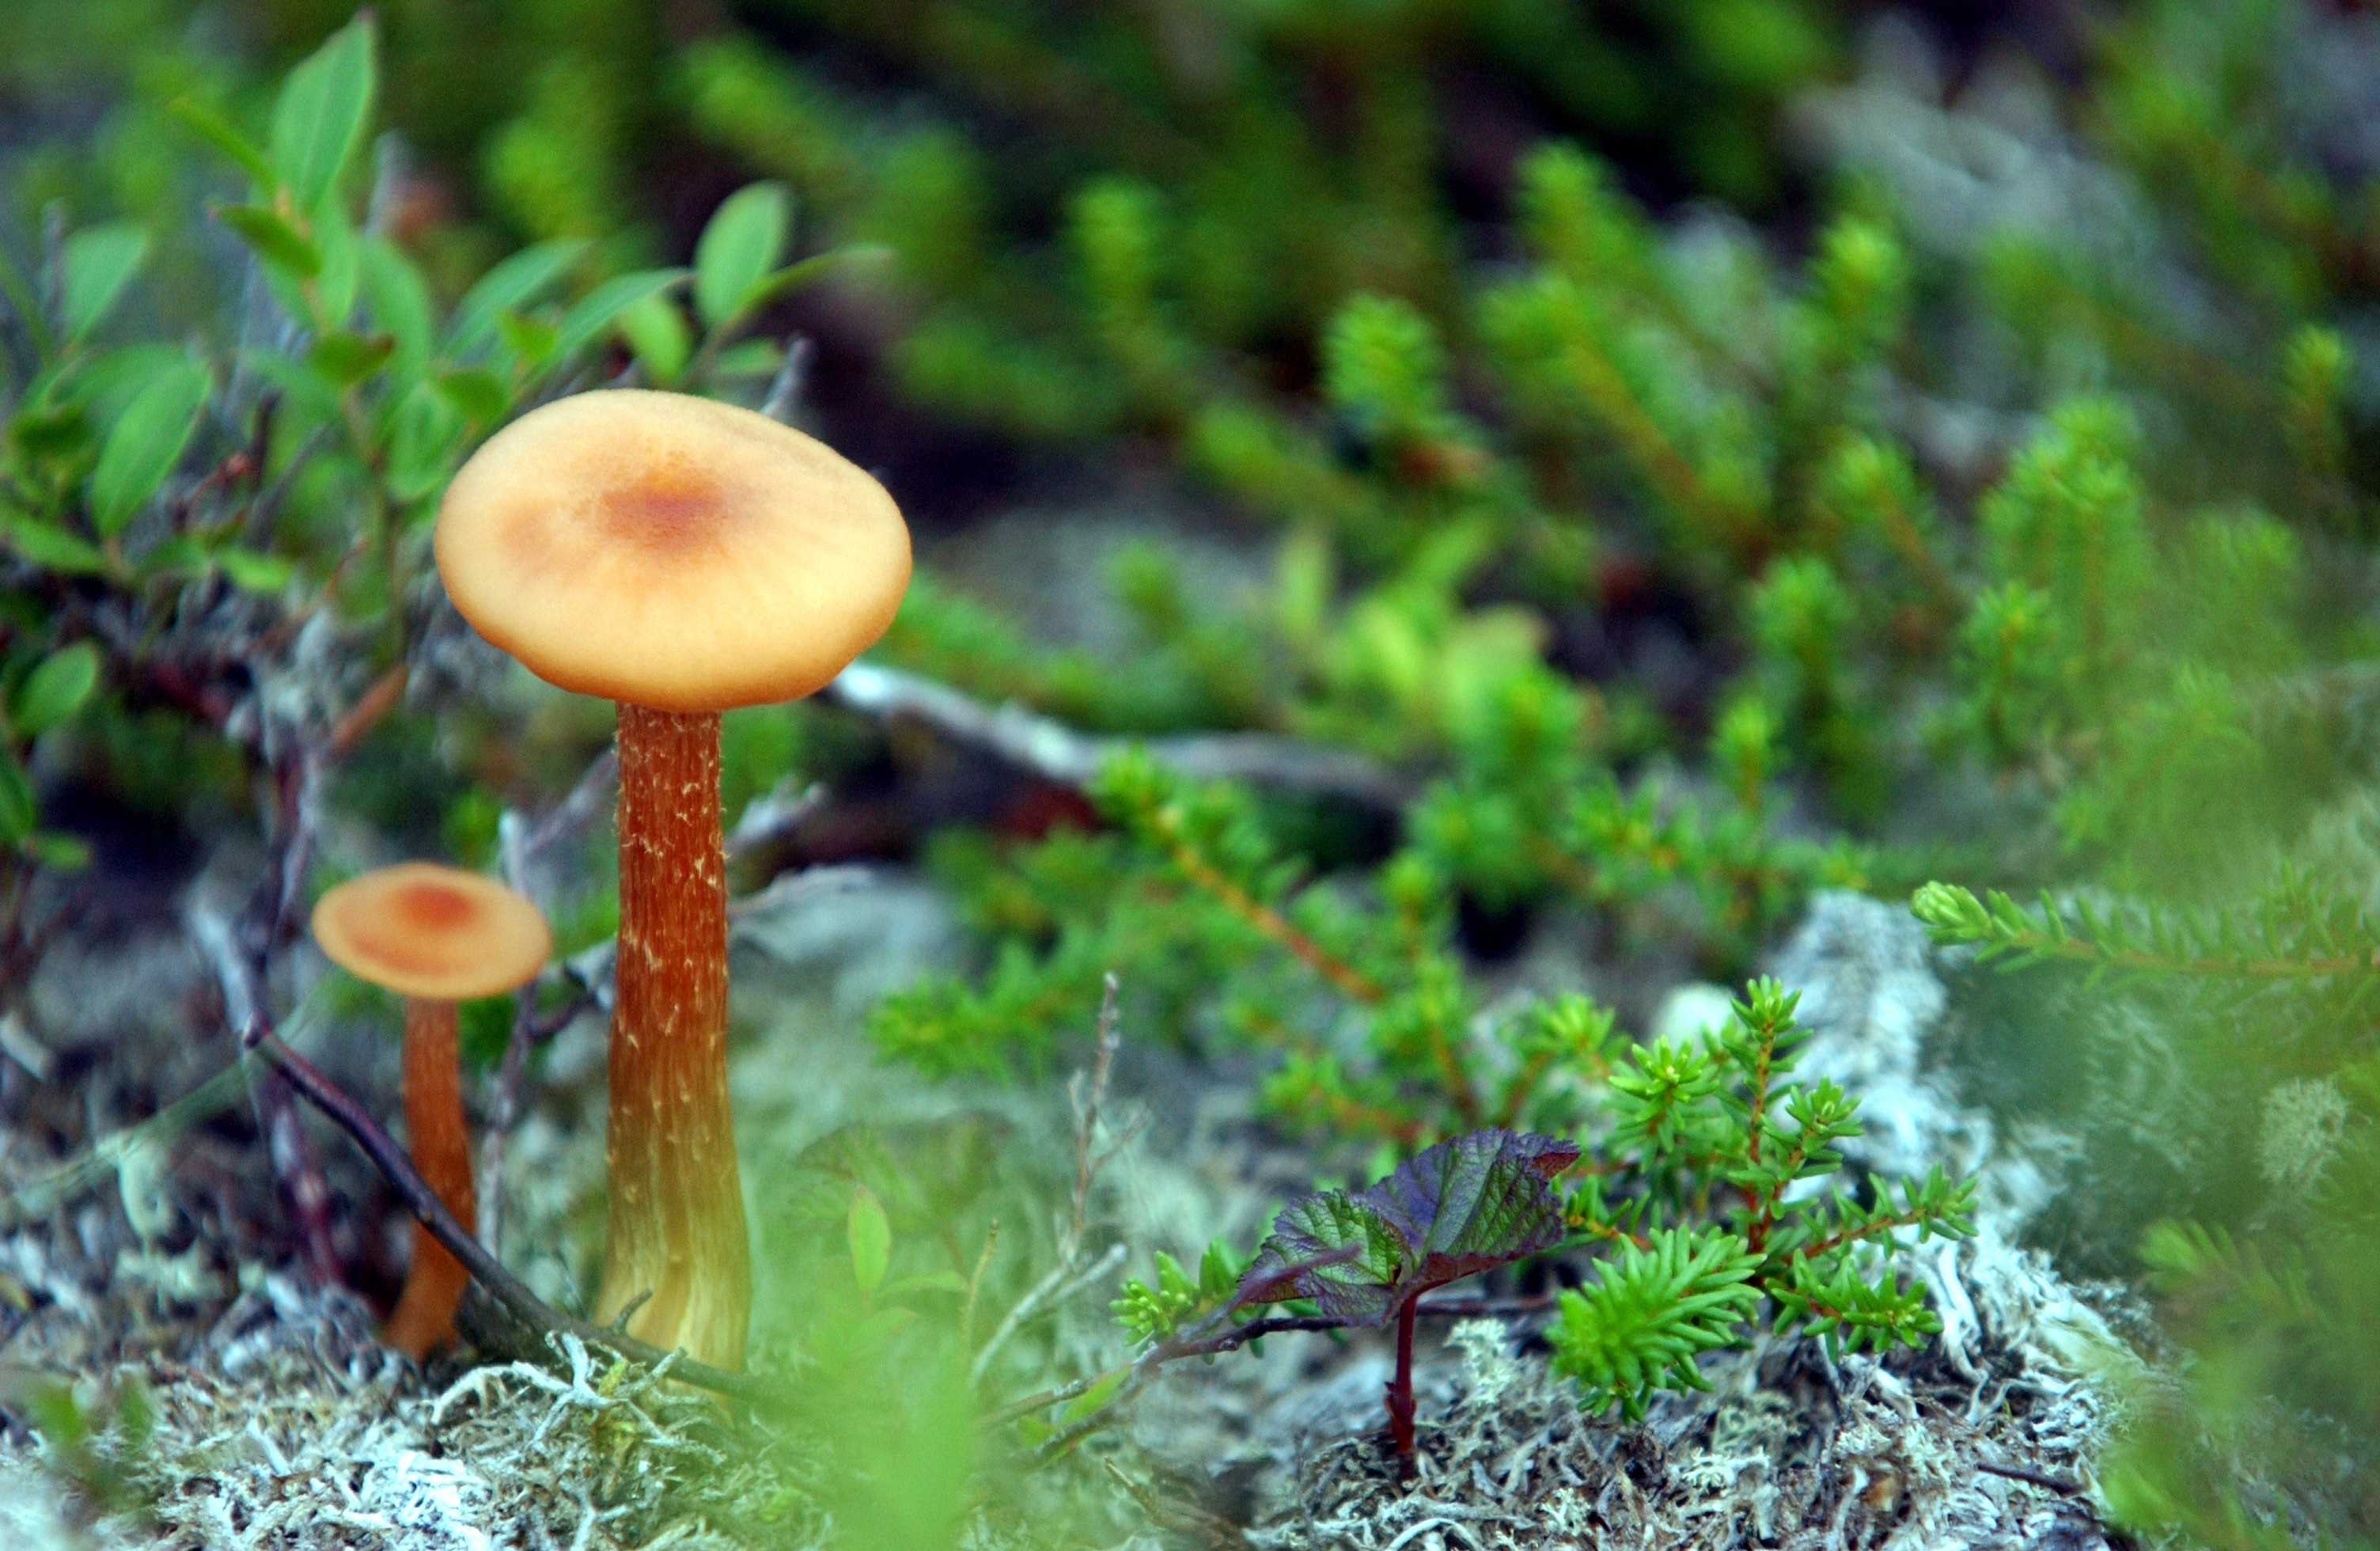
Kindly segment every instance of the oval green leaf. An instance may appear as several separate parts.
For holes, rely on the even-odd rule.
[[[510,395],[502,379],[484,368],[463,368],[441,373],[434,383],[438,392],[467,419],[480,425],[492,425],[502,419],[510,406]]]
[[[159,488],[186,451],[212,385],[208,373],[200,364],[185,360],[166,369],[150,381],[130,402],[105,438],[89,486],[93,524],[103,536],[119,533]]]
[[[416,378],[426,367],[434,341],[434,309],[428,284],[412,260],[388,239],[374,235],[364,239],[360,258],[362,292],[373,323],[395,340],[397,370],[407,379]]]
[[[368,14],[342,28],[290,73],[276,103],[270,139],[271,163],[302,211],[312,213],[335,188],[361,138],[371,109],[375,85],[373,25]]]
[[[382,333],[367,336],[346,332],[334,332],[319,337],[310,352],[310,361],[315,370],[342,389],[367,380],[390,359],[397,345],[393,334]]]
[[[562,321],[554,353],[556,360],[565,360],[595,342],[618,321],[623,312],[640,302],[664,293],[685,281],[690,272],[680,267],[642,271],[617,276],[594,287],[570,309]]]
[[[532,370],[541,367],[553,356],[559,333],[555,325],[515,312],[504,311],[496,316],[498,331],[506,346],[522,365]]]
[[[167,109],[177,120],[243,167],[260,191],[269,190],[279,181],[273,168],[262,151],[213,109],[197,99],[186,97],[172,101]]]
[[[91,854],[89,844],[75,835],[56,830],[36,830],[25,839],[22,848],[36,863],[57,871],[78,871],[89,866]]]
[[[618,319],[618,325],[642,366],[657,384],[666,387],[675,384],[686,370],[693,350],[692,335],[681,309],[664,295],[650,296],[624,309]]]
[[[20,684],[10,704],[9,718],[15,731],[21,737],[33,738],[71,718],[88,699],[99,680],[100,656],[94,644],[84,640],[47,656]]]
[[[695,255],[695,299],[698,314],[708,328],[715,329],[735,318],[745,309],[747,298],[775,267],[786,241],[793,212],[790,191],[781,183],[759,183],[739,190],[724,200],[703,230]]]
[[[487,341],[494,333],[498,313],[520,309],[556,284],[584,253],[587,244],[576,240],[546,242],[528,248],[492,267],[457,304],[447,346],[448,353],[459,357]]]
[[[0,747],[0,845],[13,848],[19,845],[32,833],[37,817],[35,796],[26,771],[14,755]]]
[[[315,246],[291,224],[270,209],[257,205],[217,206],[215,217],[237,235],[265,263],[296,279],[310,278],[321,271],[322,259]]]
[[[0,522],[0,537],[23,558],[48,570],[72,575],[99,575],[108,570],[104,552],[80,538],[55,525],[26,515]]]
[[[77,232],[66,239],[61,255],[63,280],[61,308],[67,340],[79,341],[106,316],[146,257],[149,241],[145,231],[128,224],[115,224]]]
[[[286,587],[293,574],[291,563],[282,557],[237,547],[226,547],[212,551],[211,558],[235,586],[248,591],[268,594],[277,593]]]

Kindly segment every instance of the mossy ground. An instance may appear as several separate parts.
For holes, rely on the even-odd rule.
[[[88,1148],[47,1088],[9,1080],[10,1182],[34,1212],[0,1240],[8,1283],[5,1491],[10,1545],[694,1547],[832,1544],[817,1487],[834,1441],[770,1432],[577,1347],[542,1363],[443,1359],[421,1370],[377,1345],[362,1297],[308,1290],[282,1242],[261,1155],[203,1115],[177,1134],[102,1148],[119,1167],[55,1173]],[[1997,1230],[1924,1263],[1959,1346],[1835,1364],[1811,1341],[1771,1342],[1708,1363],[1709,1393],[1663,1398],[1642,1423],[1586,1417],[1544,1366],[1528,1322],[1465,1324],[1424,1340],[1417,1473],[1400,1482],[1380,1436],[1384,1342],[1295,1336],[1168,1377],[1116,1434],[1033,1487],[1041,1514],[986,1510],[968,1533],[982,1546],[1026,1544],[1054,1524],[1075,1545],[1482,1547],[1597,1545],[2081,1545],[2101,1544],[2086,1498],[1979,1468],[1999,1464],[2067,1482],[2085,1478],[2108,1415],[2105,1388],[2089,1375],[2109,1327],[2038,1255],[2009,1248]],[[736,1097],[747,1184],[762,1238],[759,1361],[782,1363],[796,1281],[770,1237],[804,1232],[788,1181],[862,1124],[891,1146],[970,1128],[996,1138],[993,1194],[1020,1247],[1065,1199],[1071,1154],[1054,1086],[928,1082],[870,1059],[855,1029],[883,988],[962,951],[946,905],[923,885],[887,873],[748,926],[738,958]],[[1099,1216],[1135,1254],[1252,1230],[1299,1166],[1296,1152],[1250,1120],[1244,1088],[1206,1069],[1144,1048],[1126,1055],[1115,1092],[1126,1147],[1103,1174]],[[507,1256],[564,1301],[589,1272],[601,1187],[601,1027],[590,1018],[557,1042],[508,1161]],[[1942,1097],[1942,1076],[1912,1071],[1942,1005],[1941,984],[1872,906],[1825,903],[1790,957],[1811,980],[1829,1060],[1858,1062],[1888,1106],[1897,1081]],[[1063,1379],[1122,1358],[1098,1287],[1019,1338],[1020,1359]],[[193,994],[196,972],[140,928],[67,962],[73,974],[146,974],[151,995]],[[163,1060],[136,1032],[104,1049],[93,1088],[136,1113],[140,1074]],[[43,1384],[70,1386],[94,1431],[79,1452],[32,1439]],[[337,1064],[360,1090],[386,1089],[390,1053],[366,1045]],[[1935,1117],[1878,1129],[1904,1145],[1947,1145]],[[376,1193],[325,1134],[342,1192],[369,1203]],[[136,1446],[121,1400],[137,1385],[152,1417]]]

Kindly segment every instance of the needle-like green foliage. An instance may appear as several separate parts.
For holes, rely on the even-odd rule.
[[[1564,1137],[1475,1130],[1427,1149],[1366,1192],[1324,1191],[1285,1205],[1255,1258],[1232,1280],[1236,1256],[1218,1241],[1195,1283],[1171,1258],[1160,1258],[1157,1283],[1129,1282],[1115,1312],[1137,1340],[1159,1343],[1195,1321],[1291,1301],[1328,1324],[1409,1327],[1425,1293],[1448,1282],[1548,1251],[1593,1260],[1585,1283],[1559,1294],[1560,1319],[1548,1332],[1556,1370],[1577,1380],[1587,1410],[1641,1415],[1655,1390],[1702,1387],[1697,1356],[1747,1342],[1760,1323],[1810,1330],[1841,1351],[1919,1344],[1940,1327],[1921,1288],[1889,1267],[1895,1243],[1970,1234],[1973,1187],[1935,1173],[1912,1182],[1872,1181],[1870,1201],[1842,1184],[1839,1143],[1858,1135],[1857,1104],[1828,1081],[1805,1085],[1791,1073],[1807,1035],[1792,1019],[1796,998],[1772,980],[1755,981],[1725,1025],[1687,1041],[1612,1048],[1609,1017],[1575,998],[1531,1012],[1538,1078],[1577,1098]],[[1390,1401],[1409,1448],[1410,1383],[1402,1365]],[[1566,1200],[1542,1181],[1577,1173]]]

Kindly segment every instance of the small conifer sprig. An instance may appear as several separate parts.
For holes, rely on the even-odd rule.
[[[2255,982],[2380,978],[2380,933],[2360,899],[2324,887],[2305,871],[2289,870],[2266,890],[2240,904],[2184,911],[2135,902],[2109,909],[2082,897],[2061,901],[2046,893],[2030,909],[1997,889],[1979,895],[1957,884],[1931,883],[1916,891],[1911,908],[1940,944],[1977,946],[1985,958],[2027,963],[2066,960],[2098,971],[2143,976],[2181,975],[2217,981]]]
[[[943,852],[998,946],[982,981],[928,980],[880,1003],[873,1027],[883,1047],[937,1070],[998,1070],[1016,1059],[1045,1060],[1057,1033],[1096,1003],[1101,975],[1112,967],[1193,1032],[1272,1049],[1280,1058],[1264,1092],[1272,1112],[1323,1132],[1409,1146],[1490,1123],[1528,1124],[1558,1114],[1562,1101],[1545,1088],[1559,1061],[1601,1061],[1594,1017],[1534,1012],[1485,1025],[1454,937],[1455,894],[1478,847],[1499,854],[1479,863],[1510,888],[1566,889],[1583,902],[1631,916],[1687,898],[1716,954],[1740,951],[1817,883],[1857,876],[1854,853],[1770,837],[1754,812],[1664,808],[1653,792],[1621,796],[1607,773],[1582,774],[1577,790],[1548,802],[1526,780],[1539,766],[1508,760],[1510,784],[1467,798],[1450,790],[1428,803],[1422,835],[1358,889],[1318,878],[1277,841],[1250,794],[1230,785],[1188,782],[1135,752],[1111,760],[1091,794],[1117,830],[1092,836],[1067,830],[1001,854],[966,842]],[[1545,862],[1524,876],[1505,858],[1531,843]],[[1505,837],[1487,848],[1482,828]],[[1475,822],[1457,810],[1475,801]]]
[[[1973,1186],[1934,1171],[1922,1181],[1871,1181],[1868,1199],[1841,1182],[1809,1193],[1792,1187],[1839,1176],[1844,1164],[1837,1145],[1858,1135],[1857,1101],[1826,1080],[1805,1084],[1792,1074],[1809,1035],[1793,1018],[1797,996],[1767,979],[1752,982],[1725,1025],[1691,1039],[1634,1046],[1614,1060],[1609,1018],[1575,997],[1538,1007],[1536,1053],[1567,1069],[1584,1107],[1567,1139],[1492,1130],[1469,1133],[1427,1150],[1371,1191],[1325,1191],[1285,1206],[1252,1262],[1220,1241],[1208,1247],[1196,1278],[1160,1255],[1156,1283],[1129,1282],[1114,1308],[1129,1334],[1156,1351],[1190,1327],[1252,1317],[1253,1308],[1289,1301],[1306,1327],[1398,1325],[1401,1365],[1389,1400],[1401,1452],[1411,1452],[1410,1329],[1427,1290],[1535,1254],[1591,1259],[1584,1284],[1561,1290],[1549,1339],[1555,1370],[1577,1381],[1586,1409],[1641,1416],[1656,1391],[1704,1387],[1698,1357],[1748,1342],[1764,1322],[1779,1331],[1807,1330],[1839,1351],[1920,1344],[1941,1327],[1920,1285],[1894,1274],[1891,1251],[1900,1242],[1971,1235]],[[1566,1197],[1554,1198],[1537,1181],[1575,1175]],[[1460,1201],[1463,1212],[1449,1222],[1439,1204]]]

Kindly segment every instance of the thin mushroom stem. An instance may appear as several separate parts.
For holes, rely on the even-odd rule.
[[[448,1210],[460,1221],[471,1222],[476,1217],[475,1188],[460,1086],[457,1004],[450,1000],[406,998],[402,1088],[408,1143],[417,1169]],[[469,1279],[468,1272],[419,1220],[414,1228],[413,1259],[402,1291],[383,1334],[388,1342],[418,1359],[452,1339],[454,1316]]]
[[[748,1247],[726,1084],[726,887],[720,802],[720,716],[663,711],[623,702],[619,707],[620,920],[613,1023],[609,1050],[607,1256],[594,1310],[598,1321],[612,1321],[641,1292],[651,1296],[627,1321],[628,1332],[661,1346],[679,1346],[702,1362],[735,1369],[743,1362],[750,1293]]]

